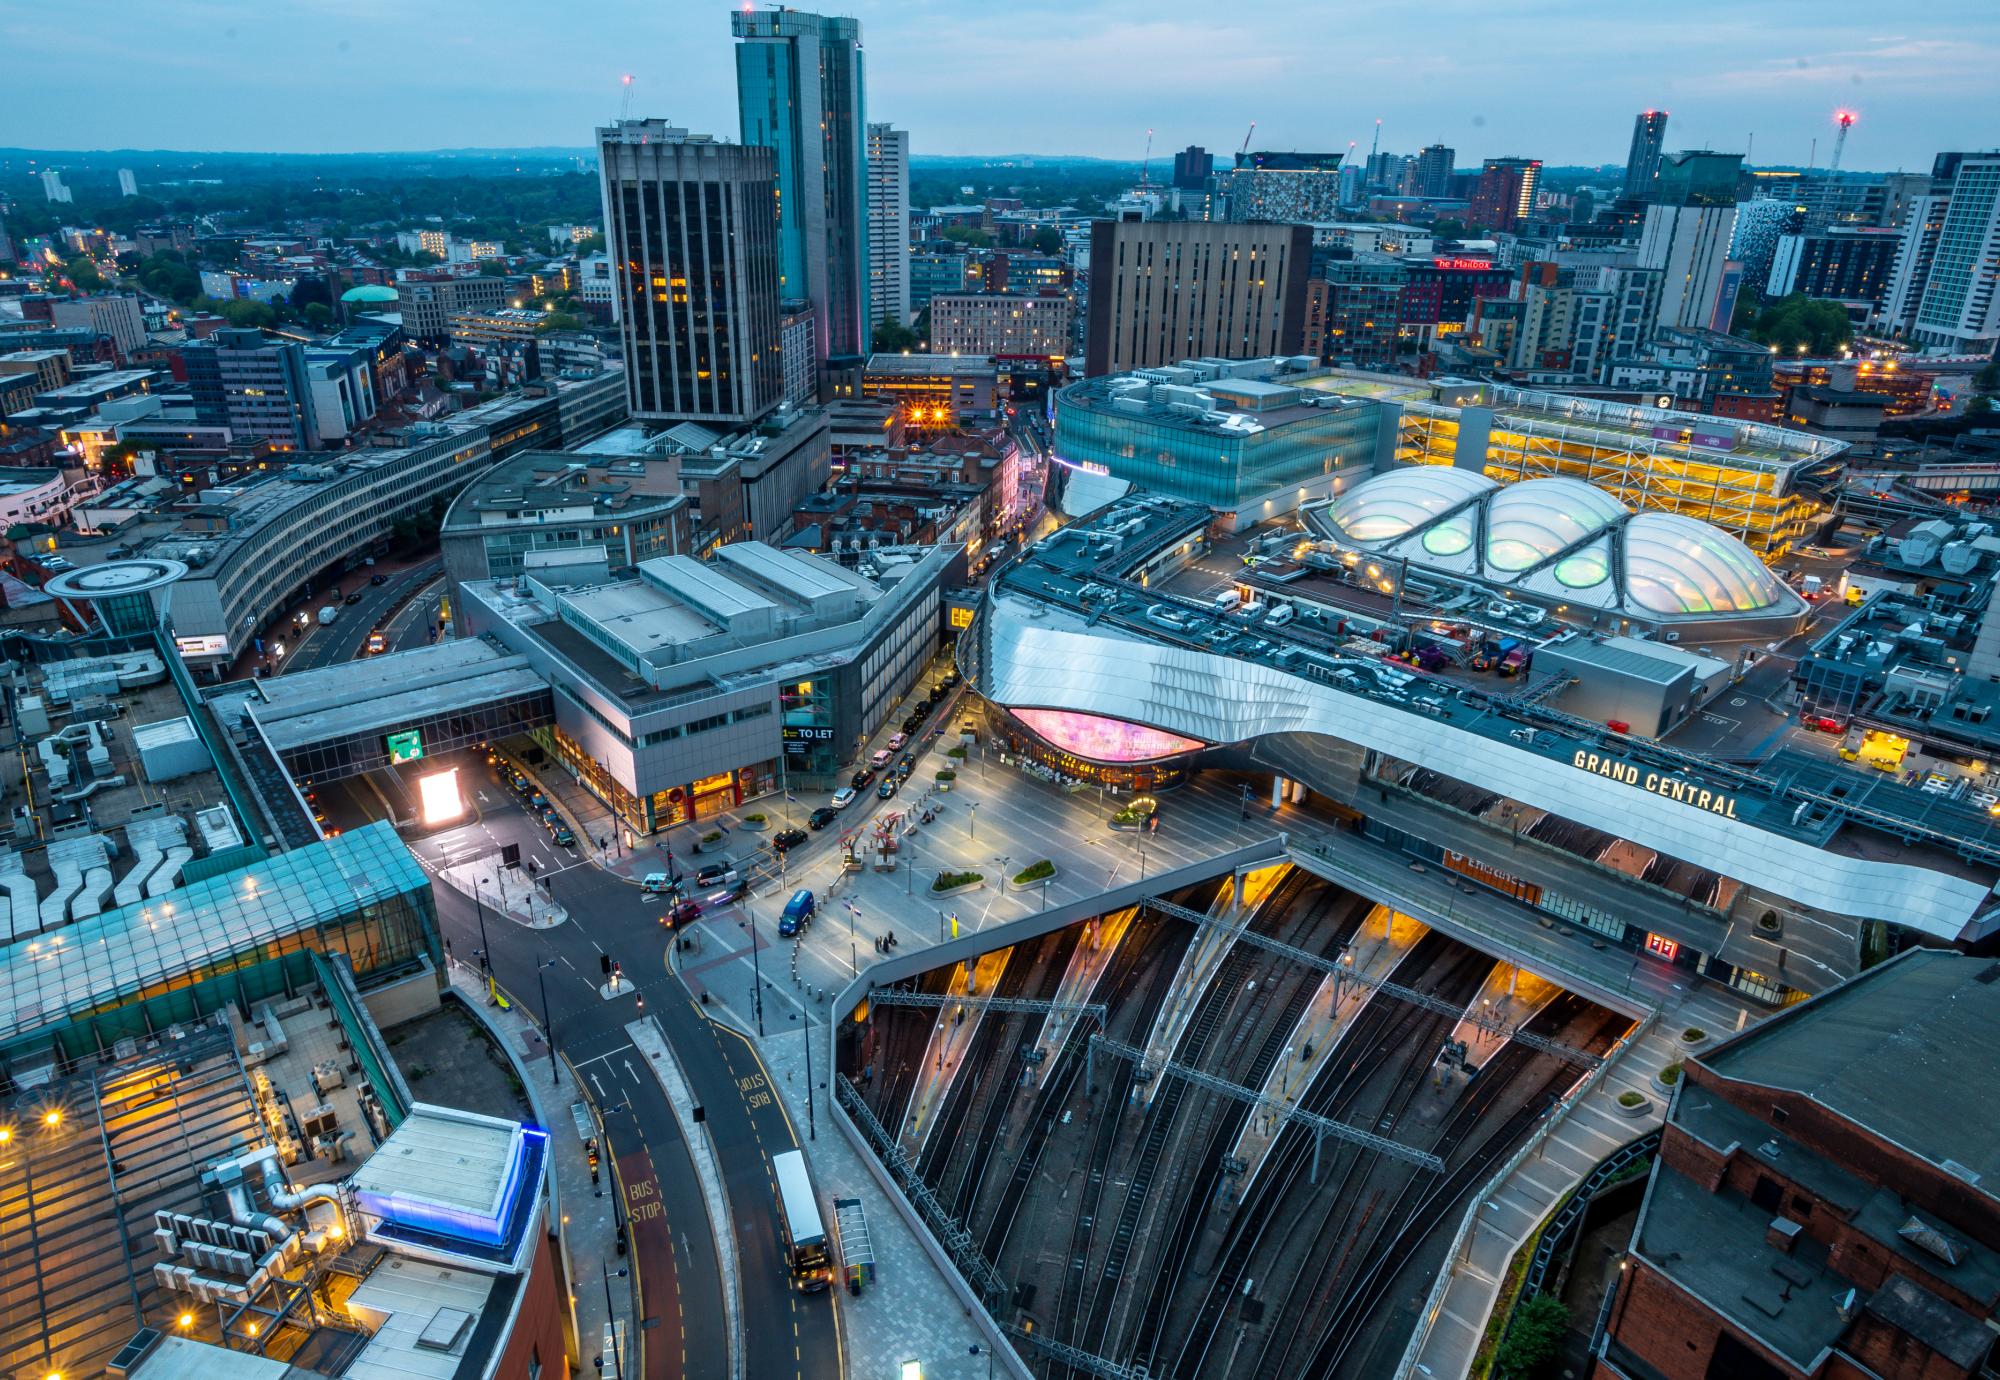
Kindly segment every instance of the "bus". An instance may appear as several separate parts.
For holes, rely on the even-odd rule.
[[[772,1161],[778,1188],[785,1252],[794,1287],[803,1292],[817,1292],[828,1288],[832,1272],[829,1244],[803,1153],[795,1149],[775,1156]]]

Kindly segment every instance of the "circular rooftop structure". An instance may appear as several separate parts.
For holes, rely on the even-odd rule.
[[[371,304],[393,303],[399,300],[397,289],[383,285],[365,284],[350,288],[339,297],[342,303]]]
[[[1364,480],[1314,514],[1315,524],[1346,549],[1408,561],[1413,566],[1513,589],[1563,605],[1627,613],[1654,620],[1795,615],[1804,605],[1743,542],[1707,523],[1670,513],[1632,513],[1613,494],[1574,478],[1543,478],[1502,485],[1475,471],[1413,464]]]
[[[169,585],[185,576],[190,568],[181,561],[163,558],[143,557],[106,562],[61,573],[48,580],[43,587],[43,592],[53,597],[75,600],[91,601],[149,593]]]

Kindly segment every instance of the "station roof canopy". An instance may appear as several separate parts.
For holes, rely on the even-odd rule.
[[[500,651],[482,640],[466,638],[259,681],[260,697],[251,699],[249,709],[278,753],[367,733],[407,726],[435,716],[547,691],[547,685],[522,656]]]

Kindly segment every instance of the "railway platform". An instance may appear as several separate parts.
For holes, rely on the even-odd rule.
[[[948,1093],[968,1051],[984,1013],[977,1008],[948,1007],[941,1010],[930,1034],[910,1104],[909,1115],[899,1136],[905,1151],[914,1154],[921,1150],[935,1111]],[[991,993],[1006,966],[1011,948],[1002,948],[977,956],[970,968],[961,962],[953,971],[947,991],[954,996]]]
[[[1324,976],[1284,1053],[1272,1067],[1262,1089],[1267,1098],[1291,1101],[1312,1081],[1314,1060],[1337,1044],[1350,1021],[1375,993],[1358,983],[1339,982],[1330,974]],[[1379,906],[1372,910],[1353,940],[1354,969],[1364,979],[1386,979],[1428,929],[1409,917]],[[1247,1166],[1239,1180],[1238,1194],[1247,1193],[1282,1127],[1276,1115],[1261,1111],[1250,1115],[1231,1153]]]

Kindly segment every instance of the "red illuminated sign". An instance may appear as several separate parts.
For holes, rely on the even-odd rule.
[[[1648,952],[1670,961],[1676,958],[1679,950],[1678,943],[1657,934],[1648,933],[1645,945]]]
[[[1491,261],[1464,257],[1434,257],[1434,266],[1442,269],[1476,271],[1490,270],[1493,266]]]

